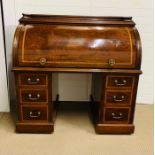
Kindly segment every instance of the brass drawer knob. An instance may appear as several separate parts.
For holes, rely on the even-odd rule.
[[[27,79],[28,84],[38,84],[40,81],[39,77],[38,79],[37,77],[35,81],[31,81],[33,80],[30,78]]]
[[[29,100],[34,101],[39,100],[40,96],[40,94],[36,94],[38,95],[36,97],[32,97],[32,94],[28,94],[28,96]]]
[[[40,61],[40,65],[42,65],[42,66],[46,64],[47,61],[46,58],[41,58]]]
[[[36,118],[40,117],[41,113],[39,110],[35,116],[32,111],[30,111],[29,116],[31,118]]]
[[[109,59],[108,62],[109,66],[112,67],[115,65],[115,59]]]

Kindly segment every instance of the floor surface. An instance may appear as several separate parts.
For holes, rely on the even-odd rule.
[[[100,135],[96,134],[89,118],[87,106],[83,104],[81,105],[73,104],[69,106],[63,105],[60,106],[60,111],[58,114],[57,119],[55,125],[55,130],[53,134],[19,134],[15,133],[15,123],[12,114],[8,113],[0,113],[0,155],[153,155],[153,105],[137,105],[136,109],[135,122],[135,133],[130,135]]]

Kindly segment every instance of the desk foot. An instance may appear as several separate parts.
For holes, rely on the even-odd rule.
[[[54,131],[54,125],[51,123],[16,123],[16,132],[23,133],[50,133]]]
[[[134,131],[134,125],[130,124],[97,124],[96,123],[95,128],[96,133],[103,134],[132,134]]]

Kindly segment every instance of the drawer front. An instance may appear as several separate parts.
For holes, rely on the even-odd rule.
[[[128,123],[129,119],[129,115],[130,109],[128,108],[106,108],[104,112],[105,112],[104,115],[104,121],[107,123]]]
[[[22,119],[25,120],[47,120],[48,118],[47,112],[47,108],[45,107],[22,107]]]
[[[106,94],[105,103],[108,104],[116,104],[114,105],[119,104],[131,104],[131,92],[127,92],[121,91],[123,92],[119,91],[110,91],[108,92],[107,90]]]
[[[134,79],[134,77],[130,76],[107,76],[107,80],[105,81],[107,81],[106,85],[107,89],[108,87],[111,88],[111,87],[116,88],[129,88],[133,87]]]
[[[47,75],[48,74],[42,74],[28,73],[22,73],[20,74],[19,75],[19,84],[22,85],[39,85],[43,86],[48,84]]]
[[[30,89],[21,89],[20,92],[20,97],[21,103],[25,103],[26,101],[26,103],[31,102],[35,102],[33,103],[38,102],[48,102],[48,93],[46,89],[40,90],[39,88],[38,90],[36,89],[33,90],[33,89],[28,90]]]

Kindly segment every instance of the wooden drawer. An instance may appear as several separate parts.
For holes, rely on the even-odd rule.
[[[134,77],[130,76],[117,76],[109,75],[108,77],[107,75],[106,83],[106,87],[109,88],[132,88],[134,83]]]
[[[20,89],[20,102],[23,103],[31,103],[44,102],[48,102],[48,93],[46,89]]]
[[[128,123],[129,119],[130,109],[128,108],[105,108],[104,113],[104,122],[109,123]]]
[[[31,85],[38,85],[45,86],[49,83],[48,82],[47,74],[32,73],[20,73],[19,76],[19,85],[27,85],[25,86],[29,85],[33,86]]]
[[[43,120],[41,121],[46,120],[48,119],[47,107],[22,107],[22,120]]]
[[[127,105],[131,104],[131,92],[129,91],[106,91],[105,104],[109,104],[120,105],[118,104],[125,105],[123,104]]]

